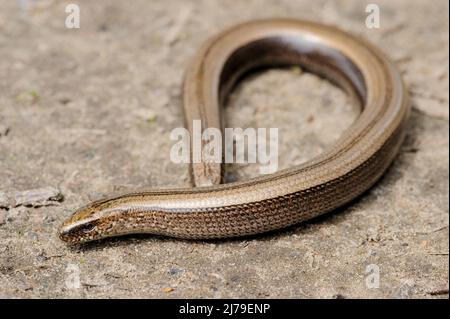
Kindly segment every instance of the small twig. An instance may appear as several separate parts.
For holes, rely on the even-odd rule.
[[[426,232],[417,232],[417,234],[421,235],[425,235],[438,232],[445,229],[449,227],[449,225],[445,225],[447,226],[443,226],[433,230]]]
[[[449,227],[449,225],[447,225],[436,229],[430,232],[433,233],[438,232],[445,229]]]
[[[57,258],[61,258],[65,256],[65,254],[56,254],[58,255],[53,255],[45,256],[46,259]]]
[[[102,284],[88,283],[84,282],[80,284],[83,284],[81,285],[87,288],[102,287],[109,286],[106,284]]]
[[[433,296],[438,295],[442,295],[449,294],[449,288],[442,288],[444,289],[439,289],[433,290],[428,292],[428,294]]]
[[[108,277],[112,278],[117,279],[123,278],[123,276],[116,274],[110,273],[106,273],[105,276]]]
[[[5,136],[5,137],[9,134],[10,130],[10,128],[9,127],[5,127],[1,125],[0,126],[0,137]]]

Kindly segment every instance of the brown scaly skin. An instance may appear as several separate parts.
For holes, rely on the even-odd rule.
[[[359,118],[330,149],[307,163],[270,175],[260,177],[243,182],[220,185],[221,164],[201,163],[192,167],[195,186],[209,185],[213,186],[174,190],[144,192],[119,196],[95,202],[79,210],[61,226],[60,239],[70,243],[80,243],[123,234],[146,233],[193,239],[224,238],[251,235],[289,226],[328,212],[354,199],[372,186],[382,175],[393,160],[403,139],[404,127],[410,108],[406,91],[398,71],[384,55],[370,45],[337,29],[309,22],[289,20],[262,20],[236,26],[214,37],[201,48],[186,73],[184,85],[184,104],[187,127],[192,131],[192,120],[200,120],[203,128],[210,127],[220,128],[220,104],[243,73],[260,66],[299,64],[307,69],[325,76],[343,87],[363,105],[363,111]]]

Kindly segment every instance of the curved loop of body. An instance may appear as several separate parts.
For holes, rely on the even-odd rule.
[[[133,233],[145,233],[196,239],[223,238],[256,234],[289,226],[328,212],[352,200],[372,186],[382,175],[393,160],[403,139],[405,123],[410,109],[407,93],[399,73],[393,64],[379,51],[369,44],[335,28],[310,22],[280,19],[255,21],[233,27],[212,38],[199,51],[188,68],[184,81],[184,105],[187,128],[192,131],[193,120],[199,120],[203,129],[212,127],[221,129],[221,104],[236,82],[244,73],[256,67],[298,64],[310,71],[328,78],[343,88],[361,104],[362,112],[356,121],[351,125],[331,148],[306,163],[272,174],[237,183],[221,184],[221,164],[202,162],[192,166],[195,188],[143,192],[123,195],[94,202],[78,210],[61,226],[60,239],[72,243],[76,243]]]

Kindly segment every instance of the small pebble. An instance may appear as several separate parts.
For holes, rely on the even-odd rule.
[[[172,268],[169,270],[169,274],[172,275],[176,275],[184,273],[185,271],[184,269],[176,268]]]

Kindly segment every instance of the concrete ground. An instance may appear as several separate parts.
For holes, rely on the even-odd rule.
[[[376,1],[381,7],[380,29],[367,29],[364,1],[249,0],[203,1],[118,1],[26,1],[0,0],[0,298],[37,297],[92,298],[96,297],[181,298],[448,298],[449,248],[449,62],[448,1]],[[93,199],[114,193],[149,188],[189,187],[188,167],[169,162],[170,130],[183,125],[180,84],[188,60],[208,37],[235,23],[261,17],[291,17],[325,22],[364,37],[384,50],[398,65],[411,92],[413,107],[406,140],[395,163],[380,182],[365,195],[347,207],[307,223],[266,235],[231,241],[185,241],[149,236],[132,236],[104,241],[77,248],[68,247],[56,237],[57,228],[75,209]],[[285,70],[272,70],[251,76],[238,87],[226,108],[227,127],[280,127],[280,169],[300,163],[323,151],[356,118],[358,110],[348,102],[344,92],[325,81],[295,67]],[[79,4],[81,9],[81,29],[65,29],[65,6],[71,2]],[[258,174],[257,165],[228,166],[227,180],[242,180]]]

